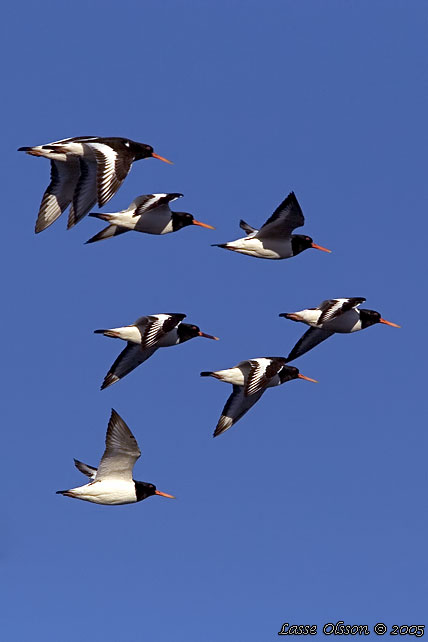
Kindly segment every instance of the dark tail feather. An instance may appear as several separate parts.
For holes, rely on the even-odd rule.
[[[120,338],[120,335],[119,335],[111,330],[107,329],[97,329],[99,330],[95,330],[94,333],[102,334],[105,336],[113,338]]]
[[[91,217],[98,218],[105,221],[109,221],[110,216],[112,215],[108,214],[105,214],[96,212],[94,213],[89,213],[88,216]]]

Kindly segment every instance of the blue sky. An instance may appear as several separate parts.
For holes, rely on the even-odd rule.
[[[3,394],[3,488],[1,560],[4,640],[70,641],[80,636],[93,640],[207,641],[276,639],[282,622],[319,625],[344,619],[349,624],[425,624],[427,588],[426,360],[424,356],[426,221],[426,4],[418,1],[278,2],[104,2],[81,3],[25,2],[9,7],[0,44],[3,61],[3,172]],[[103,211],[123,210],[139,193],[182,192],[185,197],[175,206],[216,227],[215,232],[194,227],[162,239],[134,233],[87,247],[83,243],[100,229],[101,222],[87,218],[67,233],[65,216],[37,237],[33,231],[40,200],[49,178],[49,162],[16,153],[16,148],[78,135],[124,136],[153,145],[156,152],[174,161],[173,167],[153,160],[137,162],[120,190]],[[303,374],[320,380],[318,385],[295,381],[270,391],[236,427],[214,440],[210,437],[231,387],[199,376],[199,371],[230,367],[245,358],[287,354],[305,327],[278,318],[279,313],[317,305],[323,298],[365,296],[367,306],[404,327],[400,330],[378,325],[354,336],[335,336],[296,362]],[[178,497],[173,501],[155,497],[137,505],[108,508],[56,496],[54,491],[84,482],[72,458],[98,465],[111,406],[127,420],[143,451],[134,476]],[[91,333],[96,328],[127,324],[141,315],[167,311],[183,312],[204,331],[222,337],[220,342],[197,340],[160,352],[113,388],[100,392],[99,385],[122,345]],[[303,231],[334,253],[308,251],[288,261],[261,261],[209,247],[237,237],[239,218],[259,226],[291,189],[295,191],[307,220]]]

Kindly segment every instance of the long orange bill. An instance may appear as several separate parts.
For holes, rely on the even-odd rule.
[[[152,158],[153,157],[169,164],[173,164],[173,162],[165,158],[160,156],[153,152],[152,154]]]
[[[330,253],[332,252],[332,251],[328,249],[314,243],[312,243],[311,246],[312,248],[316,249]]]
[[[219,338],[199,331],[198,335],[202,337],[203,337],[215,340],[219,340]]]
[[[169,494],[156,490],[155,493],[157,495],[159,495],[167,498],[171,498],[175,499],[175,496]]]
[[[401,326],[397,324],[390,322],[382,318],[380,319],[380,323],[382,323],[393,327],[400,328],[401,328]]]
[[[194,219],[193,222],[194,225],[196,225],[204,227],[210,229],[214,229],[216,228],[212,226],[202,222],[198,221]]]
[[[314,379],[310,378],[299,373],[298,375],[298,379],[299,378],[306,380],[310,382],[318,383],[318,381]]]

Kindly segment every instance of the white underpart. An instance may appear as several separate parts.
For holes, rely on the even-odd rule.
[[[320,328],[334,332],[343,333],[348,333],[361,330],[361,325],[359,312],[354,309],[347,311],[334,319],[320,324],[318,324],[318,320],[322,313],[319,309],[312,310],[308,309],[292,313],[299,316],[301,321],[315,328]]]
[[[265,372],[266,368],[271,364],[271,360],[267,358],[256,358],[258,359],[253,359],[243,362],[232,368],[213,372],[215,373],[213,374],[220,380],[233,385],[244,386],[246,383],[251,370],[251,367],[248,361],[258,361],[261,373]],[[279,385],[280,381],[278,375],[276,375],[270,379],[268,384],[264,387],[270,387]]]
[[[292,256],[291,238],[279,239],[272,238],[266,239],[258,239],[253,234],[227,243],[226,247],[243,254],[265,259],[279,259],[288,258]]]
[[[141,343],[141,334],[136,325],[127,326],[109,329],[109,331],[118,334],[117,338],[124,339],[122,340],[128,341],[139,344]]]
[[[83,486],[78,487],[68,490],[68,494],[78,499],[89,501],[95,503],[113,505],[132,503],[137,501],[134,482],[111,479],[105,480],[92,482]]]
[[[173,231],[171,216],[171,209],[166,205],[148,211],[139,216],[133,216],[135,208],[126,210],[120,212],[109,214],[108,222],[128,229],[146,233],[159,235],[169,233]]]
[[[233,368],[216,371],[213,374],[220,380],[224,382],[229,383],[233,385],[244,386],[245,384],[245,380],[248,375],[248,370],[244,375],[243,369],[236,367]]]

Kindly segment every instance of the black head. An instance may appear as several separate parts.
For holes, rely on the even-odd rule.
[[[152,146],[146,144],[133,141],[129,139],[123,139],[119,139],[122,144],[122,150],[125,149],[129,151],[135,161],[151,157],[158,159],[169,164],[172,164],[172,162],[165,158],[155,154]]]
[[[312,248],[320,250],[331,254],[331,250],[314,243],[312,238],[308,236],[302,235],[291,235],[291,243],[292,247],[293,255],[294,256],[307,249]]]
[[[185,227],[193,224],[194,218],[190,213],[182,212],[172,212],[172,226],[174,232],[179,230]]]
[[[278,373],[280,380],[281,384],[292,380],[297,378],[312,382],[317,383],[317,381],[313,379],[301,374],[298,368],[286,365],[285,364]]]
[[[365,309],[359,309],[362,329],[368,327],[381,321],[381,314],[377,311]]]
[[[153,148],[149,145],[132,141],[127,139],[124,144],[131,152],[134,156],[136,161],[137,160],[148,158],[153,156],[153,152],[154,152]]]
[[[152,484],[144,482],[135,481],[135,486],[137,501],[138,502],[143,500],[150,496],[154,495],[156,492],[156,486]]]
[[[200,336],[200,330],[198,326],[185,323],[180,323],[177,328],[177,333],[179,337],[181,343],[182,343],[198,336]]]
[[[135,487],[136,492],[137,502],[141,501],[152,495],[157,495],[169,498],[174,498],[174,496],[160,491],[156,489],[156,486],[150,483],[134,481]]]
[[[291,235],[291,241],[293,256],[297,255],[303,251],[312,247],[313,241],[311,237],[304,235]]]
[[[281,383],[284,383],[291,380],[298,378],[299,373],[299,369],[295,367],[291,366],[284,365],[282,369],[278,373]]]
[[[180,323],[177,328],[177,333],[181,343],[198,336],[215,340],[218,340],[218,338],[212,335],[207,334],[203,332],[201,332],[198,326],[184,323]]]

